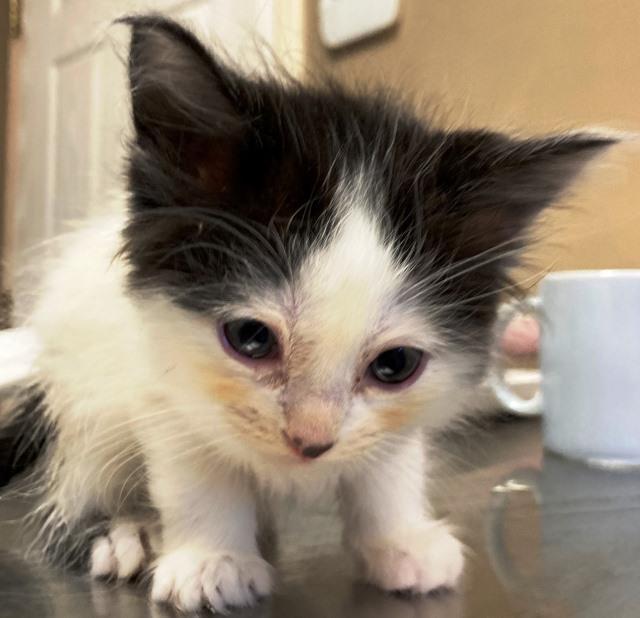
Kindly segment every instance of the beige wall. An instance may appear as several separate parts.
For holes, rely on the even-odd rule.
[[[9,36],[8,9],[8,4],[7,0],[0,0],[0,178],[5,178],[5,162],[6,132],[8,84],[8,58]],[[4,229],[5,195],[0,186],[0,295],[2,294],[3,284],[3,266],[2,259],[4,244]]]
[[[4,228],[0,237],[0,258],[3,268],[3,278],[4,294],[0,292],[0,328],[6,327],[9,323],[12,306],[12,301],[9,292],[12,287],[12,278],[13,264],[11,260],[14,239],[11,233],[13,227],[12,223],[14,215],[14,200],[17,178],[16,168],[19,143],[19,86],[18,71],[24,43],[22,39],[9,41],[5,39],[6,85],[5,99],[3,103],[4,124],[2,138],[2,145],[4,156],[4,165],[3,186],[0,191],[0,202],[2,202],[0,228]],[[8,17],[8,10],[7,3],[0,0],[0,7],[5,9],[4,14]]]
[[[0,182],[0,329],[8,327],[11,310],[11,301],[8,291],[8,269],[6,261],[8,237],[7,230],[9,207],[6,191],[7,186],[8,156],[8,123],[9,77],[10,51],[9,38],[9,13],[8,0],[0,0],[0,178],[5,182]]]
[[[363,80],[393,85],[415,99],[427,101],[447,124],[511,129],[531,133],[595,125],[640,131],[640,2],[636,0],[401,0],[401,20],[391,31],[348,49],[329,53],[322,46],[317,33],[315,0],[307,0],[307,48],[311,62],[349,82]],[[540,229],[542,241],[532,256],[537,268],[575,268],[640,267],[640,147],[627,145],[607,158],[604,166],[594,172],[567,203],[571,207],[555,213]]]

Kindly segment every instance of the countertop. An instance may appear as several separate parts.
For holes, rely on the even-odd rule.
[[[621,618],[640,616],[640,471],[618,472],[593,469],[542,452],[539,420],[501,420],[468,427],[441,439],[435,495],[439,511],[453,522],[470,551],[461,590],[417,599],[387,595],[354,580],[351,560],[341,551],[339,522],[334,505],[313,508],[282,505],[276,510],[279,539],[276,563],[279,581],[275,595],[255,609],[235,612],[232,616],[287,618],[508,618],[514,616]],[[48,618],[172,616],[171,611],[148,604],[143,585],[130,584],[108,585],[47,568],[25,557],[21,518],[29,509],[28,499],[0,497],[0,617]]]

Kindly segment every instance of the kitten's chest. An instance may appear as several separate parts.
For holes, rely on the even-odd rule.
[[[335,499],[341,476],[340,469],[336,466],[317,466],[303,463],[295,466],[279,467],[261,466],[256,470],[255,474],[260,491],[269,494],[275,494],[280,498],[291,499],[309,506],[330,503]]]

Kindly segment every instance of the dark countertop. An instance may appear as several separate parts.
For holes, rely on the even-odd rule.
[[[343,618],[508,618],[514,616],[621,618],[640,616],[640,472],[618,472],[597,470],[541,452],[539,421],[492,422],[443,438],[435,490],[440,511],[451,519],[470,550],[461,590],[423,598],[401,598],[384,594],[353,581],[351,560],[340,549],[340,524],[333,507],[307,508],[282,505],[278,510],[279,549],[276,560],[279,582],[275,596],[255,609],[233,613],[237,617]],[[172,612],[148,604],[143,586],[130,584],[109,585],[49,569],[25,558],[20,519],[29,503],[15,498],[0,498],[0,617],[68,618],[98,616],[120,617],[171,616]]]

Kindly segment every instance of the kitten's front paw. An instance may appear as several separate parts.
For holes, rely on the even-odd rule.
[[[96,538],[92,544],[90,573],[93,578],[108,578],[129,579],[139,574],[145,568],[148,558],[148,552],[142,539],[146,533],[142,527],[134,523],[128,522],[121,522],[113,525],[108,535]]]
[[[270,594],[272,586],[272,570],[269,564],[257,555],[249,555],[226,552],[205,553],[196,549],[183,548],[165,555],[158,561],[154,575],[151,595],[154,602],[174,604],[178,609],[189,612],[207,607],[214,612],[224,613],[231,607],[242,607],[255,605],[258,600]]]
[[[416,593],[426,593],[439,588],[451,588],[455,586],[461,575],[464,563],[463,546],[449,531],[446,525],[440,522],[424,522],[424,524],[395,534],[389,538],[366,539],[353,543],[353,548],[362,565],[365,577],[372,583],[385,590],[392,591],[404,591]]]

